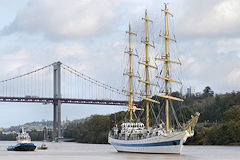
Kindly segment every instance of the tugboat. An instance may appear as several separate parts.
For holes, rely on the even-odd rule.
[[[15,146],[10,146],[6,149],[9,151],[34,151],[36,147],[31,141],[31,139],[28,133],[25,132],[23,126],[22,128],[22,132],[17,134],[19,135],[16,137],[17,143]]]

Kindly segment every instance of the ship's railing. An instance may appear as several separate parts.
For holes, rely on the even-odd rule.
[[[112,131],[109,132],[109,137],[116,139],[123,140],[139,140],[153,137],[158,136],[159,136],[158,132],[148,133],[132,134],[132,133],[128,135],[127,134],[117,133],[119,134],[114,134],[114,132]]]

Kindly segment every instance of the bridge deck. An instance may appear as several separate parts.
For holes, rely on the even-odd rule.
[[[83,99],[65,98],[53,98],[35,97],[0,97],[0,102],[20,102],[37,103],[41,103],[46,104],[55,102],[59,100],[61,100],[61,103],[78,104],[85,104],[110,105],[117,105],[126,106],[128,102],[129,101],[119,100],[113,100],[95,99]],[[135,104],[137,103],[136,101]]]

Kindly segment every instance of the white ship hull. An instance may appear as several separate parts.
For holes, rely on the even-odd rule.
[[[165,136],[164,135],[156,136],[148,138],[137,140],[121,140],[108,137],[108,142],[113,145],[118,152],[126,152],[145,153],[173,153],[180,154],[182,150],[183,146],[183,144],[190,135],[187,131],[183,131],[181,132],[172,132]]]

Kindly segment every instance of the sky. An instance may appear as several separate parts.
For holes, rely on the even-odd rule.
[[[143,23],[141,19],[144,15],[145,8],[148,10],[148,16],[153,19],[155,27],[156,34],[154,39],[156,46],[158,41],[156,38],[160,29],[156,29],[163,24],[163,18],[157,18],[162,15],[163,3],[167,1],[169,9],[174,15],[169,25],[174,24],[172,28],[177,41],[177,51],[174,52],[176,57],[178,57],[182,63],[181,69],[187,86],[193,86],[197,92],[201,92],[205,86],[209,86],[218,94],[227,92],[238,91],[240,78],[240,22],[238,19],[240,16],[240,0],[203,0],[199,1],[185,0],[152,0],[148,1],[144,0],[60,0],[0,0],[0,79],[3,80],[13,76],[28,72],[57,61],[60,61],[71,66],[81,72],[117,88],[121,88],[118,79],[122,76],[123,68],[122,64],[124,51],[127,43],[127,37],[125,32],[128,28],[128,24],[131,23],[135,31],[141,31]],[[33,121],[48,120],[52,120],[52,105],[31,104],[9,103],[1,103],[0,123],[0,127],[6,127]],[[123,110],[119,107],[107,106],[71,105],[62,105],[62,119],[73,119],[86,117],[93,114],[106,114]]]

